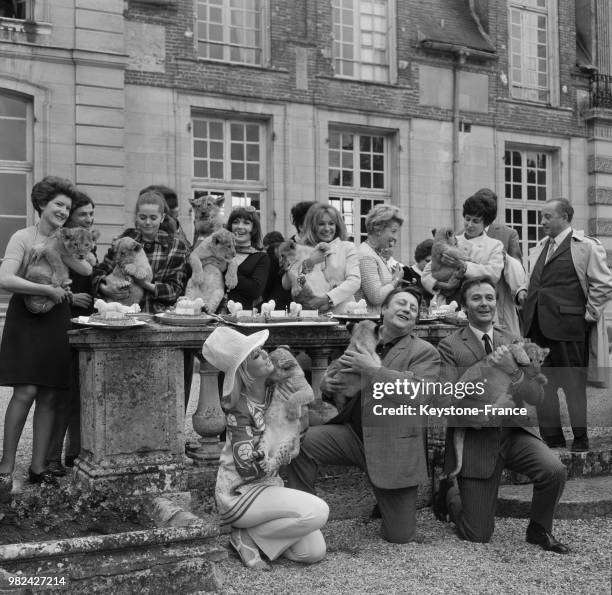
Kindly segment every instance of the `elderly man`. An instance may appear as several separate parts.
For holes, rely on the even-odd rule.
[[[571,226],[574,210],[567,199],[555,199],[545,202],[541,212],[541,225],[546,236],[529,254],[529,281],[518,290],[516,298],[522,309],[524,334],[540,345],[550,349],[545,372],[548,378],[543,403],[538,409],[538,420],[542,437],[550,447],[565,447],[565,438],[561,427],[558,388],[563,388],[574,436],[572,451],[588,451],[586,390],[588,359],[588,338],[591,328],[600,318],[607,301],[612,298],[612,274],[606,263],[606,252],[597,240],[578,234]]]
[[[526,538],[528,542],[539,545],[545,550],[563,554],[569,552],[569,548],[555,539],[551,533],[555,509],[565,486],[566,470],[558,458],[531,428],[521,426],[519,420],[480,415],[474,416],[466,415],[449,421],[445,458],[445,470],[454,470],[457,454],[454,449],[454,426],[465,427],[462,467],[457,478],[458,486],[448,480],[441,481],[440,491],[434,501],[434,512],[439,519],[445,520],[448,515],[455,524],[459,535],[466,540],[477,542],[489,542],[494,529],[494,517],[501,474],[504,467],[526,475],[533,480],[534,488],[530,517]],[[496,289],[491,279],[466,280],[461,287],[461,299],[469,324],[442,340],[438,347],[441,357],[442,377],[445,382],[457,382],[465,370],[491,353],[493,363],[510,375],[513,381],[510,392],[521,398],[541,395],[541,387],[535,379],[526,378],[506,347],[514,338],[508,331],[493,325],[496,308]],[[466,409],[482,407],[482,403],[466,397],[453,403]]]
[[[380,358],[361,349],[347,350],[340,360],[345,369],[361,374],[362,390],[351,398],[337,416],[326,425],[311,427],[307,432],[299,455],[289,466],[289,486],[313,493],[318,467],[322,464],[355,465],[367,472],[377,499],[382,519],[382,537],[390,542],[405,543],[413,539],[415,531],[417,485],[427,480],[427,468],[423,426],[419,418],[402,415],[384,415],[374,418],[373,411],[376,404],[382,412],[383,401],[378,401],[373,389],[379,383],[392,383],[437,379],[439,368],[439,355],[434,347],[414,335],[413,330],[418,316],[420,296],[413,290],[394,289],[383,301],[381,309],[382,323],[377,330],[379,341],[377,352]],[[423,395],[414,399],[404,393],[388,396],[387,403],[398,406],[423,402]],[[326,391],[342,390],[343,386],[338,380],[325,378]]]

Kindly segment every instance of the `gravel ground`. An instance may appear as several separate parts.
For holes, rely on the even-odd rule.
[[[328,555],[321,563],[307,567],[284,560],[273,562],[271,572],[259,573],[246,570],[232,551],[226,561],[216,564],[228,594],[239,594],[259,591],[273,594],[308,593],[342,594],[349,593],[406,593],[441,594],[445,593],[546,594],[610,594],[612,519],[557,521],[554,528],[555,536],[572,547],[572,553],[566,556],[551,554],[524,542],[526,521],[521,519],[497,519],[495,534],[490,544],[476,544],[460,541],[454,534],[450,525],[440,524],[427,509],[419,512],[416,542],[404,545],[386,543],[379,536],[380,522],[363,519],[339,520],[329,522],[323,531],[328,545]],[[31,448],[31,414],[20,444],[15,479],[19,482],[27,469]],[[196,406],[199,387],[196,374],[186,424],[187,438],[194,437],[190,416]],[[0,387],[0,418],[4,420],[4,412],[12,390]],[[602,390],[589,389],[591,396],[606,397]],[[228,545],[228,535],[217,538],[224,547]],[[597,398],[597,402],[610,400]]]

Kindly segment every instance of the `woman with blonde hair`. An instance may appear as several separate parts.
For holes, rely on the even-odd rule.
[[[221,404],[226,416],[226,442],[221,454],[215,492],[216,501],[222,524],[231,526],[230,543],[248,569],[269,570],[269,566],[261,557],[261,551],[272,561],[281,556],[301,563],[315,563],[325,557],[326,545],[320,529],[325,525],[329,512],[328,504],[314,495],[284,487],[283,480],[275,473],[267,475],[260,465],[256,452],[265,427],[265,413],[274,391],[280,392],[280,398],[288,398],[289,394],[267,384],[266,380],[274,370],[271,360],[262,347],[269,335],[268,329],[247,336],[227,327],[219,327],[212,332],[203,345],[202,353],[208,362],[224,373]]]
[[[390,292],[401,285],[404,274],[403,268],[392,256],[404,219],[397,207],[385,204],[378,204],[371,209],[365,220],[367,239],[359,245],[358,250],[361,280],[361,286],[355,299],[365,298],[369,313],[379,314],[382,302]]]
[[[317,267],[326,279],[329,289],[322,295],[300,295],[295,298],[307,308],[317,309],[321,312],[331,311],[338,313],[344,312],[346,303],[352,301],[361,284],[361,277],[359,267],[359,258],[354,243],[347,241],[346,226],[339,211],[331,205],[316,203],[308,209],[304,223],[302,241],[304,245],[318,248],[302,263],[302,273],[308,277],[308,273]]]

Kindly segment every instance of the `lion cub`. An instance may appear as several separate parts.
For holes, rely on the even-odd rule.
[[[265,429],[258,446],[258,450],[254,454],[254,458],[259,460],[259,464],[264,471],[269,474],[276,472],[281,466],[287,464],[298,455],[300,443],[300,420],[302,412],[302,406],[311,403],[314,399],[313,390],[306,380],[303,372],[297,361],[286,346],[280,346],[269,355],[274,367],[274,371],[268,380],[275,388],[271,402],[265,413]],[[291,394],[287,400],[277,392],[276,387],[282,388]]]
[[[225,229],[218,229],[208,237],[199,241],[193,249],[189,257],[192,270],[192,274],[186,286],[185,296],[190,299],[202,298],[204,302],[203,308],[206,313],[215,314],[225,294],[225,287],[232,290],[237,284],[237,263],[233,260],[236,254],[234,234]]]
[[[204,195],[189,200],[193,210],[194,218],[194,241],[197,242],[198,238],[205,238],[223,227],[223,222],[221,216],[221,209],[225,200],[224,196],[217,197],[210,195]]]
[[[291,290],[291,294],[294,299],[304,292],[304,296],[320,296],[324,294],[330,289],[330,285],[321,269],[317,267],[312,268],[309,272],[302,272],[302,263],[316,251],[326,254],[329,249],[328,243],[320,243],[314,247],[301,245],[292,240],[288,240],[281,243],[278,248],[279,262],[285,273],[282,280],[282,285],[285,290]]]
[[[537,394],[529,394],[513,395],[511,391],[511,377],[492,362],[492,353],[487,356],[467,369],[458,382],[463,383],[485,381],[486,391],[481,395],[473,395],[471,398],[483,403],[495,405],[505,400],[510,395],[519,406],[524,401],[537,406],[543,397],[543,393],[540,389]],[[546,376],[541,373],[541,365],[549,352],[549,348],[542,348],[527,340],[507,345],[516,363],[527,377],[535,380],[538,385],[543,386],[547,381]],[[461,470],[463,462],[463,449],[465,438],[465,428],[455,426],[453,434],[453,444],[456,455],[456,467],[444,477],[451,479],[456,477]]]
[[[121,237],[113,240],[112,247],[114,268],[110,274],[106,276],[105,281],[108,287],[114,290],[129,288],[129,294],[127,298],[119,301],[119,303],[129,306],[135,303],[139,304],[144,296],[144,289],[133,280],[137,279],[151,282],[153,275],[151,266],[141,244],[130,237]]]
[[[362,387],[361,376],[355,372],[344,372],[337,358],[329,364],[321,384],[321,390],[331,395],[335,406],[340,412],[349,398],[360,392]],[[355,325],[352,331],[351,338],[347,350],[354,350],[357,344],[360,348],[370,352],[380,365],[380,360],[376,352],[378,341],[377,326],[375,322],[370,320],[364,320]],[[327,390],[326,380],[329,378],[336,378],[344,383],[347,387],[344,391],[340,392],[336,391],[332,393]]]
[[[467,257],[458,246],[457,239],[453,230],[449,228],[439,228],[435,234],[434,243],[432,247],[431,270],[432,276],[436,279],[438,288],[442,291],[448,291],[456,289],[460,284],[462,279],[457,268],[444,264],[441,259],[444,254],[446,254],[463,261]]]
[[[67,287],[70,283],[69,268],[73,268],[70,263],[70,259],[75,259],[87,262],[81,263],[84,269],[76,271],[82,274],[88,268],[91,275],[91,265],[95,263],[95,257],[91,254],[100,232],[79,227],[71,228],[62,227],[58,232],[51,236],[42,244],[33,247],[25,273],[24,278],[32,282],[59,287]],[[46,313],[54,306],[54,302],[46,296],[26,295],[24,301],[27,309],[33,313]]]

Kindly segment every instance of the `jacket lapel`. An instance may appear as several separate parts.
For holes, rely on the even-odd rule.
[[[464,342],[465,346],[473,353],[477,360],[481,360],[486,354],[484,347],[485,344],[481,345],[477,337],[469,327],[464,327],[461,332],[461,338]]]
[[[569,233],[568,235],[558,247],[551,256],[549,260],[545,264],[546,267],[561,254],[568,250],[570,248],[570,244],[572,236],[572,233]]]

